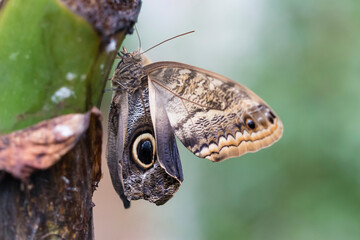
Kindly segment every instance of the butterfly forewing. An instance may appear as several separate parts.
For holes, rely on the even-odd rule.
[[[253,152],[270,145],[280,139],[283,129],[281,121],[261,98],[247,88],[223,76],[203,69],[188,65],[174,62],[158,62],[147,65],[144,69],[149,79],[149,85],[153,86],[155,90],[153,94],[157,94],[161,100],[160,104],[165,108],[172,127],[176,135],[185,146],[197,156],[215,161],[220,161],[232,157],[239,156],[248,152]]]

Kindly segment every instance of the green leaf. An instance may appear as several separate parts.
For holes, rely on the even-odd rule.
[[[7,2],[0,12],[0,133],[6,133],[32,125],[42,120],[68,113],[77,112],[84,112],[92,106],[99,104],[105,80],[114,58],[116,51],[106,52],[101,45],[101,37],[85,19],[72,12],[58,0],[40,0],[34,1],[12,0]]]

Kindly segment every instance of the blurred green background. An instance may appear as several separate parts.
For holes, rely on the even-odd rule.
[[[333,1],[329,0],[310,1],[280,0],[271,1],[253,0],[196,1],[155,0],[144,1],[137,26],[141,37],[142,47],[146,49],[168,38],[190,30],[197,30],[194,34],[174,40],[152,50],[147,55],[154,61],[169,60],[187,63],[225,75],[247,86],[263,98],[273,108],[284,123],[284,137],[273,146],[256,153],[218,163],[197,158],[179,144],[185,180],[177,193],[166,205],[159,207],[144,201],[133,201],[130,210],[124,210],[121,202],[111,185],[104,158],[104,177],[95,193],[94,202],[95,233],[96,239],[287,239],[360,239],[360,92],[360,2],[356,0]],[[138,49],[137,35],[128,37],[124,44],[131,51]],[[103,101],[104,123],[105,130],[111,93],[107,92]]]

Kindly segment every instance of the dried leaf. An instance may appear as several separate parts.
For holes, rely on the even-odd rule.
[[[10,173],[15,177],[22,179],[26,178],[35,170],[48,168],[54,164],[64,155],[75,146],[78,141],[85,133],[89,126],[91,116],[96,117],[99,121],[101,114],[97,108],[93,108],[92,110],[84,114],[70,114],[43,121],[35,125],[28,128],[11,133],[6,135],[0,136],[0,169]]]

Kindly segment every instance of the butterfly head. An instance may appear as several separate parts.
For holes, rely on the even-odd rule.
[[[128,50],[124,47],[123,46],[123,50],[118,53],[119,57],[122,59],[121,62],[126,63],[130,63],[134,64],[139,63],[141,62],[141,58],[140,49],[136,50],[133,52],[128,52]]]
[[[118,53],[121,59],[117,66],[111,81],[113,85],[116,89],[122,89],[127,91],[132,92],[136,90],[141,86],[142,80],[145,75],[145,73],[143,69],[143,65],[141,61],[141,55],[139,50],[132,52],[128,52],[124,46],[123,49],[120,53]]]

